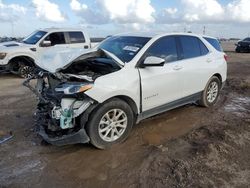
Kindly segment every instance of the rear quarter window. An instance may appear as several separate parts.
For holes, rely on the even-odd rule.
[[[222,52],[223,50],[221,46],[219,41],[216,39],[205,37],[203,38],[208,42],[218,51]]]

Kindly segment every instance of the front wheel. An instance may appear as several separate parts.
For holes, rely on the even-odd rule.
[[[200,101],[199,99],[199,103],[201,106],[208,107],[212,106],[217,102],[221,87],[221,81],[217,78],[219,77],[213,76],[208,82],[203,92]]]
[[[100,149],[106,149],[112,146],[112,145],[120,143],[125,140],[128,136],[133,126],[134,120],[134,115],[132,110],[128,104],[124,101],[116,98],[105,103],[92,113],[86,127],[87,132],[90,138],[91,143],[96,147]]]
[[[236,53],[240,53],[242,51],[238,48],[236,48],[235,51]]]
[[[31,78],[33,76],[33,72],[34,68],[30,66],[26,65],[21,65],[19,68],[18,73],[20,77],[25,78]]]

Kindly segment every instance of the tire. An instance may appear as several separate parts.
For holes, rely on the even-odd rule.
[[[33,76],[33,67],[26,65],[22,65],[19,67],[18,74],[19,76],[23,78],[29,78]]]
[[[91,144],[100,149],[105,149],[109,148],[113,145],[123,142],[128,136],[133,126],[134,122],[134,114],[132,110],[128,104],[124,101],[117,98],[115,98],[103,104],[91,113],[89,120],[86,126],[86,130],[88,135],[90,139]],[[114,113],[116,115],[114,118]]]
[[[208,81],[208,82],[203,92],[202,93],[201,99],[198,101],[199,105],[203,106],[204,107],[210,107],[214,105],[217,102],[221,87],[221,82],[218,77],[214,76]]]

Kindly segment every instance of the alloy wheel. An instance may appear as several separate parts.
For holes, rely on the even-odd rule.
[[[112,142],[120,138],[124,133],[127,127],[128,119],[126,114],[123,110],[119,109],[111,109],[113,110],[109,110],[106,114],[104,114],[100,121],[98,128],[99,135],[103,140],[108,142]]]
[[[214,81],[215,82],[211,82],[208,87],[207,94],[207,100],[209,103],[213,103],[216,99],[218,94],[219,88],[219,87],[218,83]]]
[[[33,68],[29,66],[24,66],[20,68],[20,76],[24,78],[31,78],[33,75]]]

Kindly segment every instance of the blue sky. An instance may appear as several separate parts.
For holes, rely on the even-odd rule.
[[[175,32],[190,31],[201,34],[205,25],[207,34],[217,37],[238,37],[242,38],[250,34],[250,0],[125,0],[34,0],[0,0],[0,36],[25,36],[37,29],[48,27],[80,27],[85,29],[92,36],[104,36],[122,32],[133,31],[170,32]]]

